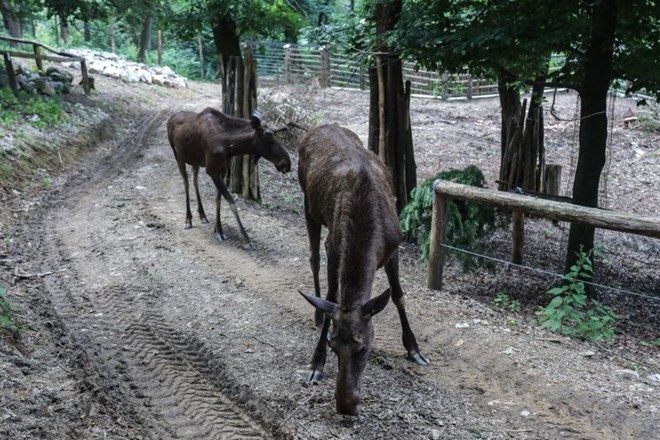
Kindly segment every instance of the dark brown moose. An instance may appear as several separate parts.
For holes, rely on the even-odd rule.
[[[304,194],[305,216],[311,251],[310,261],[314,280],[315,296],[300,293],[316,308],[316,324],[322,328],[306,380],[312,382],[321,379],[326,358],[326,342],[337,355],[339,368],[335,394],[337,411],[342,414],[357,415],[360,407],[361,380],[373,340],[372,317],[384,309],[391,297],[398,310],[403,334],[402,339],[410,360],[424,366],[429,362],[420,351],[407,319],[398,272],[398,247],[403,237],[393,199],[389,171],[376,155],[365,149],[357,136],[353,132],[335,125],[324,125],[309,131],[301,141],[299,148],[299,179]],[[328,289],[327,299],[320,298],[319,275],[320,258],[319,251],[322,224],[328,228],[326,244]],[[390,288],[378,296],[370,298],[376,269],[385,266]],[[328,340],[328,332],[331,321],[333,329]]]
[[[250,240],[240,220],[234,199],[224,183],[231,156],[249,154],[254,162],[263,157],[272,162],[279,171],[286,173],[291,169],[291,163],[289,155],[276,139],[275,132],[263,124],[261,113],[255,110],[250,120],[230,117],[212,108],[207,108],[198,114],[190,111],[180,111],[171,116],[167,124],[169,142],[173,150],[184,183],[186,200],[186,217],[184,229],[192,228],[192,216],[190,208],[189,185],[186,164],[192,165],[194,186],[196,194],[199,217],[202,223],[208,223],[202,204],[198,184],[199,167],[206,167],[206,172],[217,186],[215,236],[220,241],[225,240],[220,219],[221,196],[227,200],[239,226],[241,237],[241,245],[246,249],[251,248]]]

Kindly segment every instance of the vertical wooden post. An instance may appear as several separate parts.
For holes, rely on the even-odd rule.
[[[512,252],[511,261],[515,264],[522,264],[523,249],[524,239],[524,213],[521,211],[513,211],[512,216]]]
[[[4,52],[3,55],[4,62],[6,73],[7,71],[8,80],[10,87],[15,95],[18,95],[18,86],[12,62],[11,57],[9,53]]]
[[[157,37],[157,62],[160,67],[162,64],[162,51],[163,47],[162,34],[162,30],[158,30]]]
[[[204,57],[202,40],[202,36],[201,32],[199,33],[198,34],[198,50],[200,62],[200,79],[204,80]]]
[[[385,112],[386,108],[385,103],[385,86],[383,61],[381,56],[379,54],[376,58],[376,65],[378,84],[377,88],[378,92],[379,129],[378,148],[378,154],[382,161],[387,165],[386,136],[386,123],[385,119],[386,117]]]
[[[37,43],[33,44],[33,51],[36,57],[35,60],[37,68],[40,71],[44,71],[43,62],[43,61],[40,57],[40,47]]]
[[[286,44],[285,46],[284,44],[284,58],[285,78],[285,82],[287,83],[291,83],[291,71],[290,73],[291,67],[291,46],[290,44]]]
[[[467,79],[467,99],[472,99],[473,95],[473,84],[471,75],[468,72]]]
[[[561,171],[562,167],[560,165],[552,164],[548,164],[545,166],[545,170],[543,182],[542,192],[552,195],[559,195],[561,186]]]
[[[320,85],[323,89],[329,87],[330,69],[330,64],[329,53],[326,48],[322,46],[320,49],[321,66],[320,77]]]
[[[109,20],[109,30],[110,38],[111,50],[113,54],[116,53],[116,48],[115,27],[115,19],[111,17]]]
[[[435,200],[433,204],[431,230],[431,236],[427,288],[435,290],[440,290],[443,283],[443,272],[445,256],[445,249],[443,245],[446,243],[447,207],[447,198],[443,195],[435,194]]]
[[[364,62],[360,62],[360,71],[359,82],[360,90],[366,90],[365,68],[365,66]]]
[[[87,62],[83,59],[80,61],[81,65],[82,83],[85,95],[89,95],[90,93],[90,85],[86,63]]]

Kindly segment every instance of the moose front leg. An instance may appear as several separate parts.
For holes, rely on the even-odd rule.
[[[310,246],[310,265],[312,269],[315,295],[320,298],[320,284],[319,280],[320,262],[320,247],[321,225],[311,217],[308,204],[307,197],[304,198],[304,208],[306,224]],[[315,322],[317,329],[321,329],[323,322],[323,315],[321,311],[315,308]]]
[[[392,292],[392,299],[397,309],[400,319],[402,330],[402,338],[403,344],[407,351],[407,358],[418,365],[428,365],[429,361],[420,351],[414,334],[409,324],[405,308],[403,293],[399,280],[399,271],[398,250],[397,248],[385,265],[385,269],[390,287]]]
[[[241,236],[241,246],[248,251],[254,249],[240,219],[235,201],[231,194],[226,187],[222,175],[211,175],[212,178],[220,195],[226,199],[229,204],[230,208],[233,213],[238,224]],[[217,221],[216,225],[219,225],[220,212],[217,212]],[[219,203],[216,205],[219,207]],[[221,232],[221,230],[216,232]]]
[[[306,380],[309,383],[321,380],[323,377],[323,372],[326,360],[328,333],[331,321],[331,317],[326,313],[324,313],[322,326],[318,341],[315,349],[309,372],[307,373]],[[328,266],[327,265],[328,285],[328,289],[327,300],[336,304],[339,280],[338,277],[339,261],[337,253],[328,246],[327,252]]]

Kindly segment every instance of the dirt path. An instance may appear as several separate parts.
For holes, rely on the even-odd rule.
[[[359,418],[336,416],[333,398],[337,359],[329,355],[325,381],[311,387],[302,380],[315,343],[312,309],[296,292],[311,289],[307,242],[295,172],[282,177],[268,165],[261,165],[265,205],[239,201],[240,215],[257,249],[249,253],[238,247],[236,223],[228,210],[223,212],[224,227],[232,239],[219,245],[212,236],[212,225],[201,225],[194,217],[192,230],[183,230],[183,187],[166,139],[164,122],[173,109],[171,100],[143,116],[119,141],[102,146],[85,171],[72,172],[56,187],[44,209],[16,232],[14,249],[19,249],[23,265],[36,272],[53,274],[29,280],[24,289],[59,343],[71,369],[68,388],[57,388],[59,401],[66,395],[78,409],[64,409],[69,416],[84,415],[62,438],[220,438],[461,439],[652,438],[658,431],[659,388],[641,375],[613,363],[609,355],[596,347],[555,336],[523,324],[511,327],[509,317],[472,300],[448,293],[427,290],[413,249],[402,247],[402,281],[412,325],[422,348],[433,364],[420,368],[404,360],[397,314],[391,305],[374,320],[376,339],[363,384],[364,406]],[[200,93],[185,105],[198,111],[211,103],[211,95]],[[202,176],[202,192],[209,214],[214,200],[211,182]],[[49,438],[46,432],[30,437],[25,424],[18,423],[13,438]],[[385,274],[378,274],[374,291],[385,289]],[[46,411],[35,419],[47,423],[53,417]]]

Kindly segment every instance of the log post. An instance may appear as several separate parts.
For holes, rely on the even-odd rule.
[[[200,79],[204,79],[205,64],[204,57],[203,46],[202,35],[200,31],[197,38],[199,59],[200,67],[199,65],[200,73]]]
[[[4,61],[5,69],[7,73],[9,85],[15,95],[18,95],[18,86],[10,54],[6,52],[3,52],[3,57]]]
[[[326,88],[330,86],[330,62],[329,53],[326,48],[322,46],[320,49],[321,66],[320,77],[320,85],[322,88]]]
[[[561,186],[561,171],[562,167],[560,165],[552,164],[547,164],[545,167],[542,192],[547,194],[554,195],[559,195]]]
[[[287,83],[291,83],[291,44],[288,44],[284,45],[284,62],[285,78],[285,82]]]
[[[37,43],[33,44],[33,51],[36,58],[35,59],[36,65],[38,70],[40,71],[44,71],[43,62],[40,56],[40,47]]]
[[[81,65],[82,82],[84,93],[89,96],[91,90],[86,63],[87,62],[83,59],[80,61]]]
[[[157,62],[159,66],[162,66],[162,53],[163,45],[162,34],[162,30],[158,30],[157,37]]]
[[[447,212],[447,198],[436,193],[432,211],[431,236],[428,275],[427,288],[435,290],[441,290],[443,281],[443,272],[445,256],[445,247],[443,246],[446,242]]]
[[[511,259],[512,263],[517,264],[522,264],[523,249],[524,239],[524,213],[521,211],[513,211],[512,216],[512,254]]]

